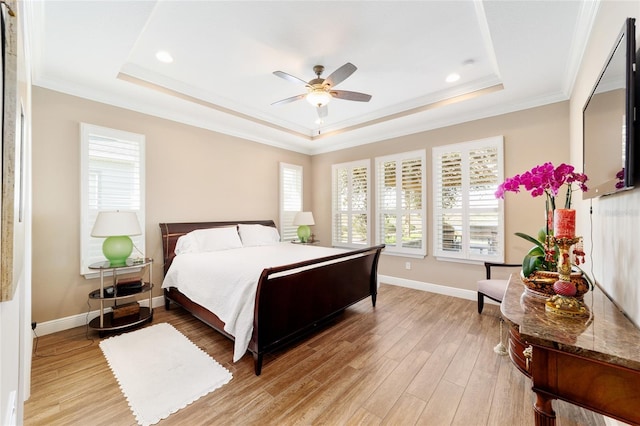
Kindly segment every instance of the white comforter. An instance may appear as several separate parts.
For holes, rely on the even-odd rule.
[[[257,284],[262,271],[266,268],[284,265],[345,252],[347,250],[295,244],[284,242],[276,245],[255,247],[249,247],[211,252],[182,254],[175,257],[163,281],[162,288],[175,287],[192,300],[214,313],[225,323],[225,331],[234,336],[235,340],[233,362],[238,361],[246,352],[253,330],[253,317]]]

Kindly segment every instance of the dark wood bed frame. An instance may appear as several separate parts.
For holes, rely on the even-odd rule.
[[[256,375],[260,375],[264,354],[275,350],[311,332],[319,326],[328,322],[350,306],[370,296],[375,308],[377,291],[377,268],[379,257],[384,245],[371,247],[293,264],[264,269],[258,282],[254,313],[253,332],[248,349],[253,355]],[[275,223],[270,220],[253,221],[180,223],[160,223],[162,235],[165,275],[175,255],[174,250],[178,238],[192,230],[244,224],[258,224],[275,227]],[[164,290],[165,309],[169,309],[171,300],[180,305],[193,315],[219,332],[232,339],[231,335],[224,331],[224,324],[217,316],[172,287]],[[304,269],[276,277],[272,275],[304,267]]]

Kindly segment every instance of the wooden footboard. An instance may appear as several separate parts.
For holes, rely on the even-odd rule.
[[[260,278],[257,289],[254,316],[253,332],[248,349],[254,356],[255,375],[260,375],[264,354],[275,350],[312,331],[320,325],[325,323],[350,306],[370,296],[375,307],[377,291],[377,267],[380,254],[384,246],[380,245],[363,249],[284,266],[265,269]],[[226,336],[234,338],[224,331],[224,324],[216,315],[190,300],[176,289],[172,288],[165,291],[165,305],[168,310],[169,300],[175,301],[201,320]],[[192,225],[194,229],[201,229],[203,224],[182,224],[160,224],[163,234],[163,243],[171,239],[166,235],[179,228],[179,232],[173,232],[172,239],[175,248],[176,234],[189,232]],[[173,257],[173,247],[165,247],[165,254],[170,253],[171,257],[165,256],[165,273]],[[269,221],[251,221],[250,223],[269,223]],[[208,221],[207,226],[215,223]],[[229,222],[224,222],[224,226],[228,226]]]
[[[341,255],[333,256],[276,268],[264,269],[258,285],[254,315],[254,330],[250,345],[254,355],[256,374],[260,374],[263,354],[270,352],[308,333],[321,324],[329,320],[350,306],[370,296],[375,307],[377,291],[377,267],[379,256],[384,246],[377,246]],[[297,272],[284,275],[279,275],[293,270]]]

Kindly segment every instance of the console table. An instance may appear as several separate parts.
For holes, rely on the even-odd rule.
[[[509,329],[509,355],[516,367],[531,379],[536,397],[534,412],[536,425],[555,425],[555,413],[552,406],[553,399],[560,399],[616,419],[633,424],[640,424],[640,341],[640,331],[613,303],[599,287],[584,296],[584,301],[590,312],[590,316],[585,318],[562,317],[545,311],[544,299],[525,292],[525,287],[518,276],[512,274],[501,307],[501,313]]]

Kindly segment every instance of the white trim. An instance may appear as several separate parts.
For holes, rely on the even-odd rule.
[[[574,88],[576,79],[579,74],[579,70],[592,32],[594,27],[594,22],[600,7],[601,1],[582,1],[578,19],[576,24],[572,41],[568,54],[568,59],[565,73],[565,77],[562,85],[564,94],[570,98]]]
[[[419,290],[470,300],[477,300],[477,292],[472,290],[463,289],[446,286],[402,278],[383,275],[378,275],[378,281],[381,283],[399,286]]]
[[[381,256],[386,256],[403,257],[407,258],[424,259],[428,256],[425,255],[419,254],[404,253],[392,252],[386,252],[386,250],[381,253]]]
[[[99,316],[99,309],[67,317],[57,319],[41,323],[37,323],[35,334],[40,337],[46,335],[78,327],[86,326],[90,320],[98,316]],[[152,304],[153,308],[156,308],[164,306],[164,296],[157,296],[152,299]],[[138,300],[141,306],[148,306],[148,299]],[[104,312],[109,312],[111,308],[107,308]]]

